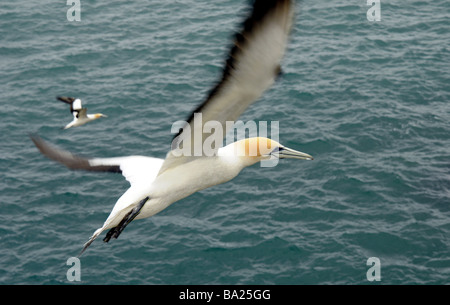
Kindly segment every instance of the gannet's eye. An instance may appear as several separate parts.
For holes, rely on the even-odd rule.
[[[284,150],[284,148],[279,146],[277,146],[270,152],[269,156],[273,156],[278,158],[280,157],[279,153],[280,155],[280,152]]]
[[[271,152],[271,154],[276,153],[278,153],[284,150],[285,150],[285,148],[281,146],[276,146]]]

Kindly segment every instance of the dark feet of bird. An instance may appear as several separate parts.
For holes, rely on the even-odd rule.
[[[119,224],[119,225],[109,230],[104,239],[102,240],[105,242],[109,242],[110,239],[113,238],[117,239],[121,233],[130,222],[134,220],[134,219],[140,212],[142,208],[149,198],[149,197],[144,198],[146,199],[141,200],[137,206],[132,209],[129,213],[127,213]]]

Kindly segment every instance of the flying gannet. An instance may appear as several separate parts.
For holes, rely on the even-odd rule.
[[[280,63],[284,54],[293,20],[294,6],[290,0],[255,0],[250,16],[243,22],[243,29],[236,35],[220,81],[213,88],[205,100],[190,116],[185,125],[175,137],[171,149],[164,159],[141,156],[131,156],[111,158],[84,158],[54,147],[35,135],[30,135],[33,141],[42,154],[74,170],[103,171],[120,173],[130,182],[130,187],[118,200],[103,225],[95,231],[83,248],[80,254],[104,231],[110,229],[103,240],[107,242],[112,238],[117,238],[128,224],[135,219],[140,219],[152,216],[163,210],[173,203],[203,189],[229,181],[235,177],[246,167],[270,158],[289,158],[309,160],[313,159],[310,155],[288,148],[273,140],[263,137],[246,138],[216,149],[213,156],[193,156],[188,154],[180,155],[176,151],[184,145],[193,150],[194,143],[190,143],[188,131],[195,132],[200,129],[203,143],[206,136],[193,113],[202,113],[204,125],[208,121],[217,121],[223,126],[224,135],[227,131],[226,121],[235,121],[247,107],[261,96],[274,82],[280,71]]]
[[[87,114],[87,108],[82,107],[81,99],[77,99],[70,97],[64,97],[58,96],[57,99],[65,103],[70,104],[70,110],[73,116],[73,121],[66,125],[63,129],[66,129],[83,125],[89,122],[97,119],[102,117],[106,117],[106,115],[100,113],[92,114]]]

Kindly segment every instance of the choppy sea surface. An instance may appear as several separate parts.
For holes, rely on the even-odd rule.
[[[282,160],[275,168],[248,167],[232,181],[200,192],[178,202],[152,218],[132,222],[118,239],[107,244],[97,239],[81,258],[81,284],[450,284],[450,28],[449,1],[381,1],[381,21],[368,21],[366,1],[304,1],[296,4],[297,13],[294,29],[282,66],[284,73],[270,90],[244,113],[241,120],[278,121],[280,143],[315,156],[315,161]],[[101,226],[115,203],[129,185],[120,174],[73,172],[41,155],[27,136],[33,132],[59,147],[85,156],[102,157],[145,155],[163,158],[170,147],[172,122],[185,119],[205,97],[218,78],[232,38],[248,8],[248,2],[239,0],[209,1],[81,1],[81,21],[68,21],[66,1],[1,1],[0,12],[0,284],[69,284],[67,259],[77,255],[94,230]],[[68,107],[54,98],[58,95],[81,97],[90,113],[100,112],[109,116],[75,129],[60,129],[72,119]],[[369,282],[367,260],[372,257],[379,258],[380,281]]]

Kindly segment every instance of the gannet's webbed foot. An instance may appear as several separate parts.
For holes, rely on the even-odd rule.
[[[119,224],[119,225],[109,230],[104,239],[102,240],[105,242],[109,242],[109,241],[112,237],[116,239],[118,238],[118,237],[128,224],[135,219],[135,218],[140,212],[144,205],[150,197],[146,197],[138,203],[138,205],[132,209],[129,213],[127,213]]]

